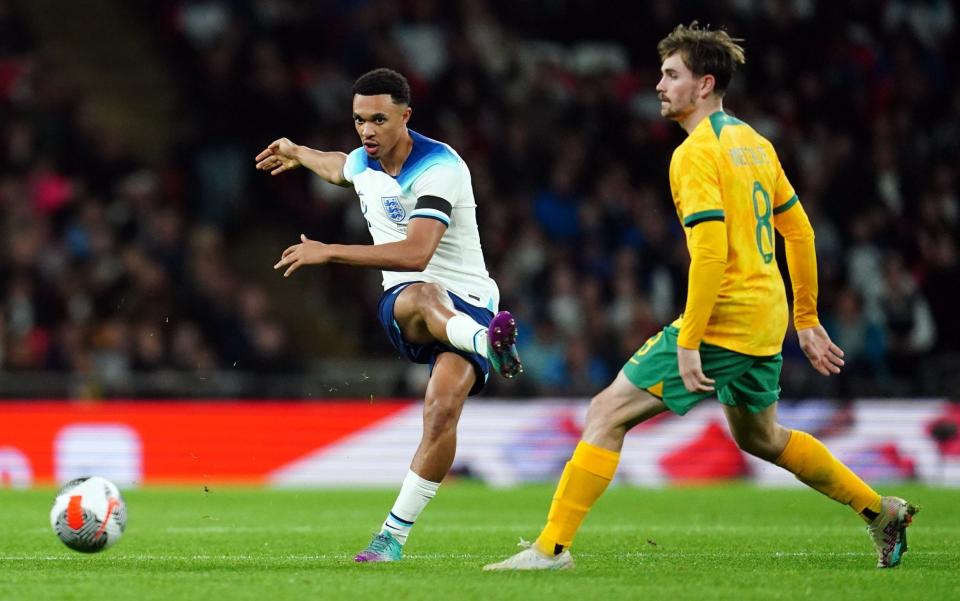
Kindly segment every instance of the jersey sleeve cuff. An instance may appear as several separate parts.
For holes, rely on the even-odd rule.
[[[806,316],[794,320],[794,327],[796,330],[805,329],[821,325],[819,319],[815,316]]]
[[[796,204],[799,200],[796,194],[786,202],[778,207],[773,208],[773,214],[775,215],[780,214],[788,210]]]
[[[448,226],[450,225],[450,218],[442,212],[431,209],[415,209],[410,215],[410,219],[421,218],[427,218],[436,220],[441,222]]]
[[[683,223],[684,227],[692,227],[700,223],[707,221],[724,221],[725,218],[724,211],[720,209],[714,210],[707,210],[694,213],[684,218]]]

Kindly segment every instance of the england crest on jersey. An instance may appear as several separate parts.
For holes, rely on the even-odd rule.
[[[402,223],[406,215],[405,210],[400,200],[399,196],[389,196],[385,197],[380,197],[386,214],[391,221],[398,223]]]

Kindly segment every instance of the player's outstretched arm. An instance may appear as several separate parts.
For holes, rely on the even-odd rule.
[[[326,244],[312,240],[301,234],[301,242],[293,245],[284,250],[279,261],[274,266],[275,270],[284,269],[284,277],[288,277],[299,268],[308,265],[319,265],[329,263],[336,263],[394,271],[422,271],[426,268],[434,253],[446,228],[445,224],[432,219],[412,219],[409,225],[407,239],[383,244],[361,245]]]
[[[844,352],[832,341],[824,328],[820,324],[812,327],[797,330],[799,341],[801,348],[813,367],[820,373],[824,375],[839,374],[844,364]]]
[[[347,155],[341,152],[328,152],[318,151],[305,146],[295,144],[287,138],[280,138],[272,143],[255,157],[257,170],[269,171],[271,175],[276,175],[296,168],[302,165],[330,183],[342,186],[348,186],[352,185],[343,177],[343,168],[347,159]]]

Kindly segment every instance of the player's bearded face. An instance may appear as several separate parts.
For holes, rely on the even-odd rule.
[[[353,114],[355,127],[363,146],[369,157],[379,159],[390,153],[404,133],[406,123],[412,110],[407,105],[394,103],[390,95],[386,94],[368,96],[356,94],[353,100]]]
[[[665,59],[661,67],[662,76],[656,87],[661,104],[660,110],[663,117],[674,120],[681,120],[684,116],[689,114],[696,108],[697,96],[697,85],[699,80],[684,63],[679,53],[674,53]]]

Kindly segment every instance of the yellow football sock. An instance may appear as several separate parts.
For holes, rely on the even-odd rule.
[[[555,492],[548,516],[548,522],[535,543],[538,549],[545,554],[554,555],[569,547],[581,523],[592,506],[603,493],[613,478],[619,461],[620,453],[601,448],[581,440],[570,460],[566,465]]]
[[[881,496],[833,455],[819,440],[804,432],[792,430],[787,444],[776,463],[794,474],[798,480],[840,503],[848,505],[859,514],[866,509],[879,513],[881,507]]]

